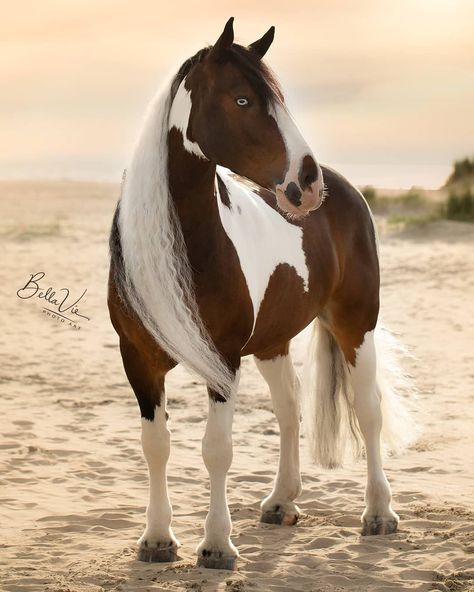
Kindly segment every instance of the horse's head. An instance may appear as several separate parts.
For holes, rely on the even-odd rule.
[[[234,44],[233,19],[229,19],[223,32],[213,47],[203,51],[177,90],[170,115],[170,123],[182,131],[185,148],[217,164],[225,167],[265,188],[275,191],[280,208],[294,215],[303,215],[320,206],[323,200],[323,182],[322,173],[309,147],[285,106],[282,93],[271,72],[261,60],[273,41],[274,33],[273,27],[260,39],[247,47]]]

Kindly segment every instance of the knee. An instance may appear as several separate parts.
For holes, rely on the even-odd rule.
[[[226,472],[229,468],[232,461],[232,436],[226,430],[216,430],[211,433],[207,431],[202,442],[202,453],[205,464],[209,471],[217,471],[221,470]]]

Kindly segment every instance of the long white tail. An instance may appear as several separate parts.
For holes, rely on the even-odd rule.
[[[326,468],[334,468],[341,465],[347,453],[352,449],[353,456],[359,457],[364,446],[353,405],[353,396],[347,364],[335,339],[319,322],[315,320],[303,379],[302,398],[303,424],[310,451],[316,463]],[[401,370],[399,361],[401,356],[405,353],[396,340],[386,329],[378,326],[375,332],[375,338],[377,358],[377,388],[381,403],[383,419],[382,438],[388,450],[399,453],[418,436],[418,432],[412,418],[411,409],[414,405],[415,392],[412,383]]]

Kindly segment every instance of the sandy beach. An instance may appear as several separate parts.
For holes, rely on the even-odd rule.
[[[270,492],[278,460],[278,429],[269,394],[251,358],[244,359],[234,426],[234,459],[228,483],[234,542],[241,553],[236,572],[203,570],[195,567],[195,548],[201,539],[209,496],[207,476],[200,452],[208,400],[202,383],[179,367],[170,374],[167,386],[172,448],[169,469],[169,484],[174,513],[174,531],[182,545],[177,564],[144,564],[135,560],[135,542],[142,533],[147,495],[147,471],[140,447],[140,421],[138,407],[122,367],[117,337],[110,323],[106,303],[108,263],[108,233],[118,193],[117,186],[110,184],[62,182],[0,182],[0,245],[2,252],[0,366],[0,588],[2,592],[220,591],[383,592],[403,590],[474,591],[474,482],[473,478],[474,362],[474,227],[469,224],[441,221],[381,235],[382,313],[385,322],[412,353],[405,366],[419,389],[419,413],[422,435],[403,457],[388,457],[384,465],[394,493],[394,508],[401,517],[399,532],[386,537],[360,537],[366,469],[362,461],[334,471],[322,470],[311,462],[302,437],[303,492],[298,502],[303,514],[296,528],[259,524],[259,501]],[[87,290],[78,306],[84,317],[72,324],[44,310],[46,301],[16,295],[34,273],[45,272],[41,285],[70,289],[71,302]],[[292,344],[296,366],[301,369],[306,339],[299,335]]]

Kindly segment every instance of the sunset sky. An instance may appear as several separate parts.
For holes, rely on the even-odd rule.
[[[106,0],[23,0],[19,2],[3,2],[0,23],[0,66],[1,88],[0,111],[0,177],[59,177],[118,180],[127,160],[146,105],[163,78],[177,69],[181,62],[203,46],[216,40],[229,16],[235,16],[236,39],[247,45],[262,35],[270,25],[276,25],[276,39],[266,58],[280,79],[293,114],[318,159],[341,170],[355,183],[389,187],[438,186],[446,179],[453,158],[474,154],[474,0],[334,0],[254,2],[256,0],[181,2]]]

